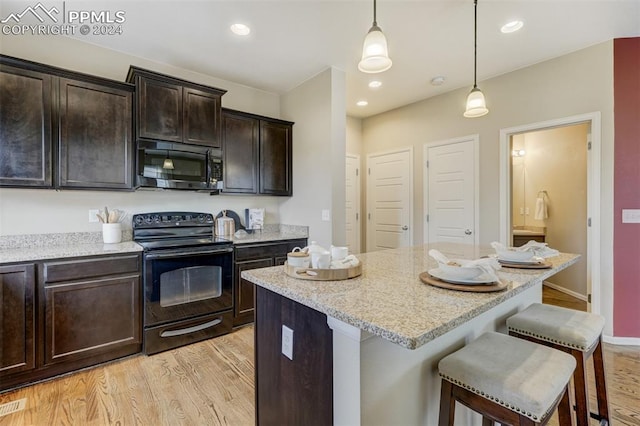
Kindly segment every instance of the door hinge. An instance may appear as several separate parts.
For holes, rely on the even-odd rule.
[[[371,173],[370,168],[368,168],[368,175],[372,174]]]
[[[587,222],[587,226],[589,227],[593,226],[591,224],[591,218],[588,218]]]
[[[592,302],[592,296],[590,292],[587,296],[587,301],[590,305]]]
[[[426,218],[426,222],[429,222],[429,216],[427,213]]]
[[[359,220],[359,213],[356,213],[356,221]]]
[[[591,150],[592,146],[592,142],[590,141],[589,140],[587,146],[588,150]]]
[[[357,168],[356,167],[355,172],[356,176],[360,175],[359,174],[359,169]]]
[[[425,164],[428,169],[429,165],[429,163],[428,159],[425,163]]]
[[[368,214],[367,217],[368,215],[368,220],[372,219],[371,218],[371,214],[369,212]]]

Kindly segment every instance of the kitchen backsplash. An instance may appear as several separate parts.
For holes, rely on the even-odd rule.
[[[216,215],[223,209],[233,210],[244,219],[244,208],[265,208],[265,223],[280,223],[279,206],[283,199],[278,197],[262,197],[221,195],[211,196],[205,193],[173,191],[158,191],[140,190],[133,192],[63,191],[2,188],[0,192],[0,236],[35,234],[101,233],[101,223],[89,223],[89,210],[102,210],[106,205],[110,209],[116,209],[128,213],[123,221],[123,230],[131,230],[131,216],[137,213],[171,211],[189,211],[210,213]]]

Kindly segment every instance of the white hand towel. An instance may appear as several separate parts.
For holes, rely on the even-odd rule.
[[[548,218],[548,215],[547,204],[544,198],[545,197],[540,197],[536,199],[536,205],[535,214],[534,218],[537,220],[543,220]]]

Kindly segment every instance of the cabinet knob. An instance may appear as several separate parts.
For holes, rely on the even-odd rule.
[[[473,232],[469,229],[467,229],[464,231],[466,235],[471,235],[472,233]]]
[[[401,229],[405,231],[408,230],[408,226],[404,225]]]

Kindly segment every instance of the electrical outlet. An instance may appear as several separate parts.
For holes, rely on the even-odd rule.
[[[282,324],[282,354],[291,360],[293,360],[293,330]]]
[[[89,210],[89,222],[92,223],[98,222],[98,217],[97,217],[99,210],[95,209],[96,210]]]
[[[331,220],[330,215],[330,210],[328,209],[323,209],[322,212],[322,221],[329,221]]]

